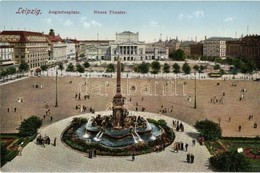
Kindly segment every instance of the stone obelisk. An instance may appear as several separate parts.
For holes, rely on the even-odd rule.
[[[122,129],[124,126],[124,119],[126,115],[124,115],[125,113],[124,103],[124,99],[121,92],[121,63],[119,58],[118,57],[117,64],[117,68],[116,85],[116,93],[113,99],[113,106],[112,111],[113,109],[112,123],[113,127],[117,129]]]

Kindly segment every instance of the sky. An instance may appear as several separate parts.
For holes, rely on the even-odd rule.
[[[260,34],[260,1],[231,1],[227,2],[219,1],[212,2],[198,1],[183,2],[177,1],[137,1],[133,2],[129,1],[123,1],[119,2],[111,1],[79,1],[75,2],[69,1],[64,2],[56,1],[47,1],[43,2],[37,1],[0,1],[0,30],[24,30],[48,33],[51,28],[63,38],[75,38],[79,40],[114,40],[116,32],[119,33],[124,31],[139,32],[139,41],[154,42],[160,39],[164,40],[178,37],[179,40],[195,40],[197,36],[198,41],[203,40],[207,35],[207,38],[217,36],[238,38],[242,35],[251,34]],[[50,13],[50,11],[76,11],[77,14],[58,14]],[[110,14],[110,10],[123,12],[123,14]],[[34,10],[33,14],[24,14],[30,11]]]

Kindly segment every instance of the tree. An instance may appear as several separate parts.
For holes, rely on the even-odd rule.
[[[78,62],[76,65],[76,71],[78,71],[80,73],[84,73],[85,71],[84,67],[80,64]]]
[[[55,33],[53,29],[50,29],[49,34],[49,35],[54,36],[55,36]]]
[[[169,73],[170,71],[170,65],[166,63],[165,63],[163,67],[163,72],[165,73]]]
[[[154,74],[160,73],[159,72],[161,67],[159,62],[157,61],[153,61],[151,64],[151,69],[152,69],[151,73]]]
[[[12,75],[16,73],[16,69],[13,65],[12,67],[10,67],[7,69],[9,74]]]
[[[25,72],[29,70],[29,65],[26,63],[22,62],[19,66],[19,71],[21,72]]]
[[[3,81],[7,75],[8,77],[8,71],[6,70],[2,70],[1,73],[1,79],[3,76]]]
[[[177,61],[184,61],[186,57],[185,58],[185,54],[183,50],[179,49],[169,55],[169,59],[170,58]]]
[[[79,56],[80,58],[84,58],[85,56],[84,52],[83,54],[82,52]]]
[[[230,150],[217,155],[212,156],[210,159],[210,163],[216,168],[220,171],[227,172],[247,172],[251,166],[251,162],[250,161],[243,153],[238,153],[235,148],[231,148]]]
[[[68,65],[66,71],[73,72],[74,70],[74,65],[72,63],[68,63],[70,64]]]
[[[204,137],[205,137],[206,140],[216,140],[221,137],[222,133],[222,128],[221,130],[220,125],[212,121],[206,119],[206,120],[201,121],[197,121],[194,126],[197,131],[201,133],[200,134]]]
[[[61,70],[61,73],[63,69],[64,71],[64,66],[62,62],[61,61],[58,65],[58,69]]]
[[[200,73],[202,73],[205,68],[203,65],[197,65],[197,64],[193,66],[193,69],[199,73],[199,79],[200,77]]]
[[[90,66],[89,62],[85,61],[83,64],[83,65],[85,68],[89,68]]]
[[[190,74],[191,70],[191,69],[190,65],[186,62],[185,62],[182,67],[182,71],[186,74]]]
[[[30,136],[35,134],[36,133],[37,133],[38,128],[40,128],[42,124],[42,120],[38,117],[36,116],[32,116],[28,118],[23,120],[20,125],[18,129],[19,130],[19,134],[22,136]]]
[[[114,64],[111,63],[107,65],[106,73],[107,72],[115,72],[115,68]]]
[[[148,63],[144,63],[144,62],[140,64],[139,64],[137,68],[137,71],[140,73],[144,74],[149,72],[150,64]]]
[[[213,66],[214,70],[219,70],[220,68],[220,64],[216,64]]]
[[[48,67],[47,65],[43,65],[40,67],[42,71],[47,71]]]
[[[175,63],[171,66],[173,67],[173,71],[175,74],[180,73],[180,66],[176,63]]]

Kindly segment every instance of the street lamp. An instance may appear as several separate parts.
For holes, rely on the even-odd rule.
[[[194,93],[195,91],[194,102],[194,109],[198,108],[197,107],[196,93],[196,87],[197,89],[196,82],[196,71],[195,74],[195,89]]]
[[[57,88],[58,90],[57,85],[57,76],[58,72],[56,67],[56,98],[55,107],[58,107],[58,99]]]

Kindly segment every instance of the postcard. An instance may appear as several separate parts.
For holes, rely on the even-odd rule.
[[[260,108],[260,22],[260,1],[0,1],[0,8],[0,123],[1,171],[6,172],[223,172],[260,172]]]

